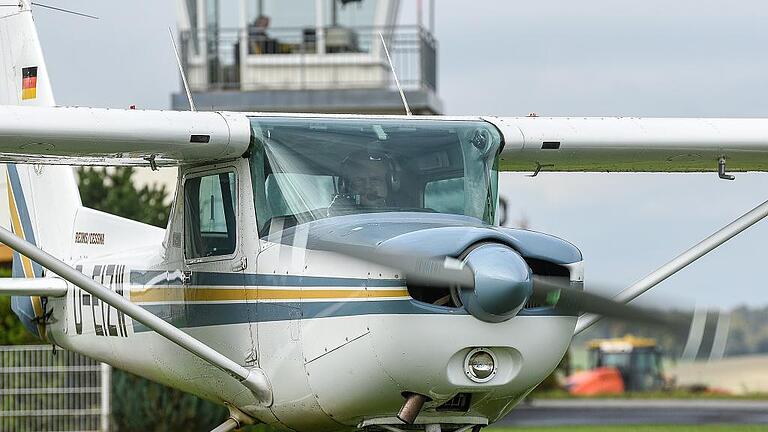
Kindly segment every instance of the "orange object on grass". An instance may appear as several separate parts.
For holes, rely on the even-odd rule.
[[[610,367],[602,367],[594,369],[575,373],[566,379],[566,387],[570,394],[584,396],[602,395],[623,393],[625,389],[623,379],[618,369]]]

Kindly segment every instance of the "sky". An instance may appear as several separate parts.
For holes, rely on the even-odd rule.
[[[447,114],[519,116],[532,112],[548,116],[768,117],[768,4],[763,1],[728,2],[704,0],[656,1],[478,1],[436,0],[436,35],[438,42],[438,90]],[[511,220],[527,219],[530,228],[560,236],[579,246],[585,257],[587,286],[616,290],[625,287],[766,199],[768,188],[768,174],[738,174],[733,182],[718,179],[714,172],[699,174],[571,174],[543,173],[533,179],[517,173],[501,174],[501,191],[509,199]],[[134,104],[147,109],[168,109],[171,94],[180,87],[167,27],[175,27],[175,2],[139,0],[129,2],[84,0],[73,2],[49,0],[45,3],[100,16],[97,21],[37,8],[36,20],[58,104],[122,108]],[[766,263],[767,222],[762,222],[658,286],[651,295],[655,302],[733,306],[741,304],[768,305],[768,295],[760,268]],[[402,0],[400,15],[402,24],[415,22],[415,2]]]

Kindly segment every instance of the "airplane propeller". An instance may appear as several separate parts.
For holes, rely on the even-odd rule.
[[[617,319],[663,325],[675,325],[654,311],[630,305],[576,288],[566,278],[534,275],[526,262],[516,251],[501,243],[482,243],[468,249],[459,258],[426,256],[361,245],[324,241],[320,248],[402,271],[409,283],[429,288],[455,290],[462,304],[469,313],[481,320],[489,322],[501,322],[514,317],[527,302],[554,307],[558,311],[566,315],[576,315],[590,313]]]
[[[532,300],[537,303],[552,306],[566,313],[576,315],[584,313],[590,313],[600,315],[604,317],[661,326],[674,327],[678,326],[687,327],[689,323],[688,318],[684,318],[662,315],[656,310],[631,305],[579,289],[572,288],[568,282],[561,279],[542,276],[534,276],[534,284],[535,288]]]

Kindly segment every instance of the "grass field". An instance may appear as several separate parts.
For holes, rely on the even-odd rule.
[[[482,430],[490,432],[764,432],[768,430],[768,426],[764,425],[628,425],[624,426],[572,426],[550,427],[518,427],[498,428],[492,427]]]

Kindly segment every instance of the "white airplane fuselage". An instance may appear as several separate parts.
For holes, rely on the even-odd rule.
[[[399,424],[396,415],[406,393],[420,393],[430,398],[419,418],[419,423],[484,424],[501,418],[556,367],[570,343],[577,318],[538,312],[523,313],[502,323],[483,322],[459,308],[442,307],[414,299],[397,271],[326,251],[312,249],[298,243],[308,235],[297,228],[288,243],[280,239],[281,232],[262,238],[246,223],[240,223],[237,251],[221,259],[186,260],[177,234],[183,230],[183,212],[174,210],[166,231],[88,209],[81,209],[77,215],[71,264],[85,274],[178,327],[228,357],[246,366],[258,366],[266,372],[274,393],[274,405],[264,408],[242,384],[73,285],[65,298],[50,298],[45,309],[54,312],[44,331],[47,339],[66,349],[76,351],[128,371],[220,403],[227,403],[263,422],[302,431],[346,429],[376,423]],[[225,164],[180,171],[179,191],[185,178],[201,170],[235,169],[238,174],[239,220],[246,221],[254,212],[246,159]],[[496,356],[498,372],[488,383],[472,382],[465,372],[465,356],[475,348],[489,348]],[[463,220],[447,215],[410,215],[404,212],[382,221],[370,214],[353,231],[366,226],[381,227],[392,219],[407,227],[411,220],[448,220],[453,229],[460,229]],[[471,403],[465,411],[435,410],[459,393],[471,394]],[[581,280],[581,262],[572,266],[571,280]],[[177,194],[175,209],[183,209],[182,194]]]

